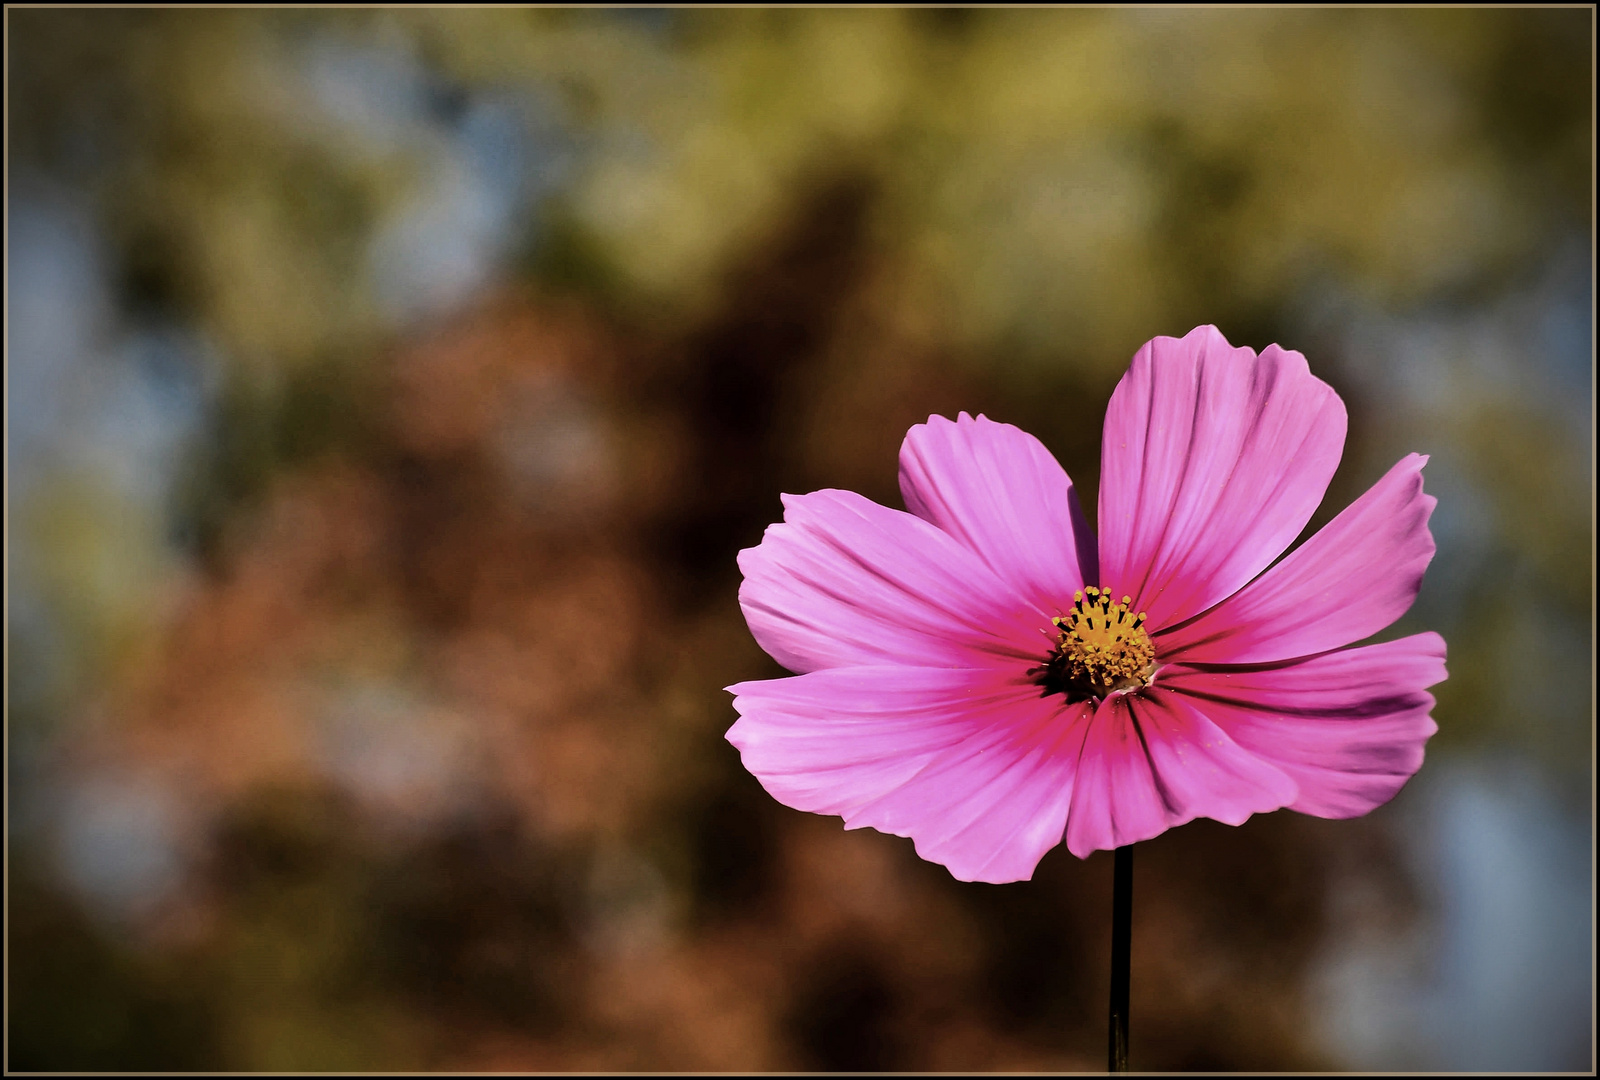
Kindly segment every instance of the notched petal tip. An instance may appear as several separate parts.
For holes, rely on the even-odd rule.
[[[1433,631],[1425,631],[1400,640],[1408,643],[1408,647],[1418,659],[1415,685],[1422,688],[1432,687],[1448,679],[1448,645],[1442,635]]]
[[[1231,346],[1214,326],[1202,326],[1182,339],[1155,338],[1140,350],[1111,397],[1103,435],[1100,498],[1100,566],[1105,583],[1131,594],[1154,628],[1173,626],[1216,604],[1257,575],[1291,543],[1319,504],[1341,456],[1347,425],[1345,409],[1331,388],[1311,374],[1303,356],[1274,346],[1258,357],[1251,348]]]
[[[973,656],[1029,657],[1037,650],[1037,619],[1015,589],[994,574],[977,555],[927,521],[844,490],[826,489],[799,496],[785,496],[785,520],[768,528],[760,545],[740,553],[740,604],[756,642],[787,669],[800,673],[833,667],[887,663],[970,665]]]
[[[1314,535],[1249,584],[1191,621],[1155,634],[1159,652],[1168,659],[1186,663],[1259,663],[1306,657],[1362,640],[1392,624],[1412,606],[1436,549],[1428,521],[1438,500],[1423,492],[1423,455],[1411,454],[1401,459],[1376,483]]]
[[[944,865],[960,880],[998,882],[1026,879],[1042,856],[1061,841],[1070,796],[1083,708],[1064,709],[994,671],[888,667],[830,669],[793,678],[750,683],[735,704],[742,716],[726,737],[740,749],[744,765],[774,798],[795,809],[843,817],[846,829],[867,827],[912,839],[921,858]]]
[[[1446,678],[1443,638],[1430,632],[1383,643],[1336,651],[1293,663],[1263,666],[1188,668],[1178,664],[1167,673],[1164,687],[1210,717],[1239,744],[1289,774],[1301,789],[1291,808],[1317,817],[1346,818],[1364,814],[1388,801],[1423,764],[1425,743],[1439,729],[1431,714],[1436,699],[1425,689]]]
[[[901,491],[908,511],[957,540],[1045,616],[1069,604],[1074,591],[1082,588],[1095,564],[1094,542],[1069,477],[1048,449],[1035,437],[1012,425],[962,412],[955,421],[936,416],[908,431],[899,455]]]
[[[1141,346],[1140,353],[1156,348],[1169,348],[1173,346],[1193,348],[1219,344],[1230,349],[1234,348],[1215,324],[1199,324],[1180,337],[1171,335],[1155,335]]]

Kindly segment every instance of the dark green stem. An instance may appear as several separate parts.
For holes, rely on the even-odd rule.
[[[1114,855],[1114,870],[1112,924],[1109,1059],[1108,1070],[1112,1072],[1127,1072],[1128,1066],[1129,966],[1130,962],[1132,871],[1132,845],[1116,848]]]

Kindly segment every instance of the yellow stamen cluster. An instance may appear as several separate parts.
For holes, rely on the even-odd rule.
[[[1154,649],[1143,627],[1146,615],[1130,611],[1131,597],[1123,596],[1117,604],[1109,591],[1092,586],[1075,593],[1072,611],[1052,619],[1060,634],[1045,666],[1037,671],[1045,674],[1047,691],[1055,688],[1074,696],[1104,697],[1111,692],[1147,684],[1154,667]]]

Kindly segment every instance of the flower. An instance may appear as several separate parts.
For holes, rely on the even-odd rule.
[[[1202,815],[1233,825],[1281,807],[1331,819],[1358,816],[1388,801],[1422,764],[1424,743],[1436,730],[1428,687],[1445,679],[1445,641],[1435,632],[1351,648],[1410,608],[1435,548],[1427,523],[1436,500],[1422,492],[1423,455],[1410,454],[1310,539],[1275,564],[1318,506],[1342,454],[1347,422],[1343,403],[1294,350],[1233,348],[1215,327],[1203,325],[1181,339],[1157,337],[1141,348],[1111,398],[1104,427],[1097,545],[1066,473],[1035,437],[982,416],[934,417],[908,431],[899,458],[905,513],[838,489],[784,497],[785,517],[739,557],[742,608],[757,643],[797,676],[730,686],[740,718],[727,733],[747,768],[780,803],[913,839],[919,855],[967,881],[1027,880],[1045,853],[1063,840],[1078,858],[1150,838]]]

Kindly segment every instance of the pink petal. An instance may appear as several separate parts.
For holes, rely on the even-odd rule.
[[[1082,514],[1075,489],[1064,470],[1039,440],[1015,427],[962,413],[954,423],[939,415],[909,429],[900,453],[900,487],[909,511],[949,533],[979,555],[990,569],[1049,612],[1063,610],[1071,605],[1074,591],[1098,582],[1094,539]]]
[[[1130,695],[1113,695],[1100,702],[1085,739],[1075,781],[1065,837],[1070,852],[1083,859],[1096,850],[1109,850],[1152,837],[1168,829],[1167,816],[1129,706]]]
[[[740,551],[738,562],[744,576],[739,596],[748,624],[759,645],[786,667],[799,673],[842,666],[892,664],[970,667],[998,657],[1034,664],[1048,651],[1049,618],[994,575],[978,556],[947,533],[913,515],[883,507],[850,491],[824,490],[801,496],[784,495],[785,521],[768,528],[759,546]]]
[[[1173,695],[1188,697],[1242,746],[1281,768],[1299,784],[1299,795],[1290,808],[1321,817],[1340,818],[1361,815],[1388,801],[1422,765],[1425,741],[1438,729],[1430,714],[1435,699],[1425,689],[1445,679],[1445,641],[1431,631],[1386,643],[1344,650],[1293,663],[1262,668],[1168,666],[1158,674],[1159,685]]]
[[[1413,453],[1396,464],[1381,480],[1296,550],[1251,584],[1188,624],[1154,636],[1160,655],[1182,662],[1246,663],[1288,659],[1339,648],[1386,628],[1412,605],[1435,547],[1427,522],[1437,500],[1423,493],[1421,470],[1428,458]]]
[[[746,767],[777,800],[797,809],[844,816],[847,828],[869,827],[913,839],[920,857],[946,865],[957,879],[1001,883],[1029,878],[1042,855],[1061,841],[1071,796],[1073,772],[1089,706],[1067,706],[1059,695],[1041,698],[1036,687],[1004,672],[895,667],[823,670],[793,678],[731,686],[741,718],[726,736],[740,750]]]
[[[1099,520],[1101,583],[1117,594],[1133,594],[1136,609],[1148,612],[1150,626],[1159,629],[1197,614],[1238,590],[1276,558],[1299,533],[1322,498],[1342,452],[1347,420],[1343,404],[1327,385],[1311,375],[1304,356],[1272,345],[1258,357],[1250,348],[1232,348],[1215,327],[1203,325],[1181,340],[1159,336],[1140,349],[1111,399],[1104,428]]]
[[[1237,826],[1254,814],[1280,809],[1297,798],[1296,784],[1286,773],[1239,745],[1197,708],[1174,695],[1152,688],[1136,693],[1107,697],[1095,714],[1080,760],[1066,835],[1068,848],[1081,859],[1096,850],[1109,850],[1152,837],[1202,815]]]

